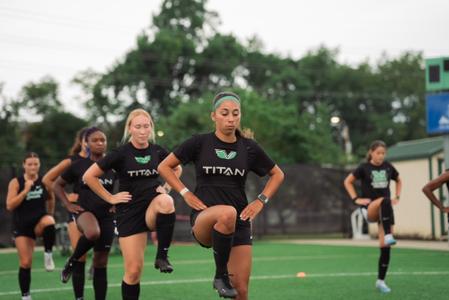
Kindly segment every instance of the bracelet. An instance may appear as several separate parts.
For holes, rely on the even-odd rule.
[[[186,187],[182,189],[179,193],[183,198],[184,196],[188,191],[189,193],[189,189]]]
[[[352,201],[355,203],[356,200],[360,198],[357,196],[353,198],[352,197]]]
[[[396,200],[400,200],[400,196],[397,195],[395,198]]]

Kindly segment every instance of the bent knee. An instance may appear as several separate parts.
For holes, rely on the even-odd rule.
[[[86,230],[84,233],[85,237],[89,240],[91,241],[95,241],[99,239],[101,234],[99,230],[95,230],[95,229],[93,230]]]
[[[231,206],[224,206],[221,213],[219,217],[219,220],[225,223],[230,223],[234,224],[236,220],[237,216],[237,212],[235,208]]]
[[[174,202],[173,198],[170,196],[166,194],[162,195],[159,195],[155,200],[157,201],[158,211],[161,213],[172,213],[175,211]]]

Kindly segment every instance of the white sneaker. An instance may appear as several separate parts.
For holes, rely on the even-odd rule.
[[[22,300],[32,300],[31,295],[26,295],[28,296],[22,296]]]
[[[49,272],[54,270],[55,269],[54,260],[53,262],[52,252],[44,252],[44,266],[46,270],[47,271]]]
[[[379,279],[377,280],[375,285],[378,290],[382,293],[390,293],[391,291],[391,289],[386,285],[385,281]]]
[[[393,236],[392,234],[386,234],[384,237],[384,242],[386,246],[392,246],[396,244],[397,242]]]

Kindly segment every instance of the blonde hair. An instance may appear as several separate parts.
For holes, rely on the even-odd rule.
[[[143,109],[134,109],[134,110],[130,112],[126,120],[123,137],[122,140],[124,142],[128,142],[132,139],[129,132],[129,128],[133,119],[138,116],[142,115],[146,116],[149,120],[150,122],[151,130],[149,138],[149,141],[153,143],[155,142],[155,137],[154,124],[153,120],[151,116],[148,112]]]

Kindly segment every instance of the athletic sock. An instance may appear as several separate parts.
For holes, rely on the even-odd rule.
[[[77,243],[76,247],[71,257],[71,260],[78,260],[94,246],[95,242],[93,241],[88,240],[83,234],[79,239]]]
[[[18,276],[19,280],[19,285],[21,290],[22,296],[28,296],[30,291],[31,273],[31,269],[29,268],[24,268],[20,267],[19,270]]]
[[[72,283],[72,284],[74,292],[76,298],[83,298],[84,293],[85,275],[85,262],[73,261]]]
[[[216,271],[215,278],[219,278],[228,273],[227,266],[229,259],[230,253],[232,246],[234,233],[228,234],[224,234],[217,231],[213,228],[212,234],[213,246],[214,258],[216,267]]]
[[[391,248],[389,247],[384,247],[380,248],[380,254],[378,266],[378,279],[383,280],[385,279],[389,264],[390,258],[390,254]]]
[[[95,295],[95,300],[102,300],[106,299],[107,287],[107,272],[106,268],[95,268],[94,270],[93,283]]]
[[[45,252],[52,252],[52,248],[55,242],[55,226],[53,225],[49,225],[44,228],[42,238],[43,236],[43,240],[44,248]]]
[[[125,300],[138,300],[140,292],[140,283],[134,284],[135,285],[130,285],[123,281],[122,282],[121,288],[122,290],[122,299]]]
[[[156,258],[166,259],[167,257],[168,250],[170,246],[172,240],[174,228],[176,217],[175,213],[168,214],[164,214],[158,213],[156,219],[156,229],[158,241],[158,246]]]
[[[382,201],[380,211],[380,218],[384,231],[385,235],[391,233],[391,224],[392,210],[392,206],[390,198],[384,198]]]

